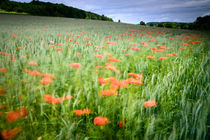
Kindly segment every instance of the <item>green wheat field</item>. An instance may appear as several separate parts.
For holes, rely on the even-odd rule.
[[[90,140],[95,139],[118,140],[203,140],[208,139],[210,126],[209,113],[210,98],[209,83],[209,57],[210,33],[190,30],[160,28],[120,23],[92,20],[16,15],[8,15],[0,14],[0,131],[2,139],[33,140]]]

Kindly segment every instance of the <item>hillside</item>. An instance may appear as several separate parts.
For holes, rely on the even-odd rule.
[[[2,9],[9,12],[15,12],[22,13],[20,12],[28,13],[32,15],[44,16],[63,17],[73,18],[88,19],[98,20],[113,21],[112,19],[107,17],[103,15],[98,15],[98,14],[86,11],[72,7],[67,6],[63,4],[55,4],[48,2],[42,2],[37,0],[33,0],[29,3],[25,3],[17,2],[6,0],[1,0],[0,3],[0,9]]]

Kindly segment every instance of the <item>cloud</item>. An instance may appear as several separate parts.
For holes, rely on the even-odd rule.
[[[202,6],[208,4],[210,4],[210,0],[195,0],[197,1],[193,0],[189,0],[191,1],[184,1],[186,2],[180,1],[178,1],[174,3],[169,3],[162,6],[160,7],[163,8],[169,9],[172,8],[182,8],[193,7],[197,7]]]
[[[207,12],[202,15],[203,16],[210,15],[210,11]]]
[[[132,14],[109,14],[106,16],[113,18],[114,22],[115,21],[121,20],[121,22],[130,22],[128,21],[132,20]]]
[[[99,6],[91,5],[87,4],[89,5],[84,5],[83,8],[88,11],[97,10],[97,9],[101,9],[101,7]]]

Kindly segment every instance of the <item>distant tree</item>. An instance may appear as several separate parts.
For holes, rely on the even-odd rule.
[[[176,23],[172,22],[167,22],[165,25],[166,28],[176,28]]]
[[[206,30],[210,30],[210,15],[209,15],[202,17],[198,17],[194,23],[193,27],[194,26],[193,28],[197,29]]]
[[[149,26],[154,26],[154,23],[150,23]]]
[[[101,18],[102,20],[106,20],[104,14],[102,14]]]
[[[118,23],[120,23],[121,22],[119,18]]]
[[[163,24],[164,23],[158,23],[158,25],[156,26],[160,27],[164,27]]]
[[[146,25],[144,21],[140,21],[140,25]]]

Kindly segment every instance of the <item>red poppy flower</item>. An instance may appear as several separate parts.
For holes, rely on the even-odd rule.
[[[143,77],[143,75],[141,74],[132,73],[128,73],[129,76],[134,77],[138,79],[142,79]]]
[[[190,45],[186,43],[182,43],[182,45],[188,46]]]
[[[110,89],[112,90],[116,90],[121,86],[119,81],[115,80],[117,81],[112,81],[110,85]]]
[[[120,121],[119,123],[119,127],[124,127],[125,125],[125,121]]]
[[[77,53],[77,56],[82,56],[82,54],[81,53]]]
[[[158,52],[164,52],[164,49],[160,49],[158,50],[159,49],[152,51],[153,53]]]
[[[150,100],[145,102],[144,103],[145,108],[150,107],[157,106],[157,102],[154,100]]]
[[[115,42],[107,41],[106,44],[114,45],[118,44]]]
[[[96,66],[97,69],[102,68],[104,67],[102,66]]]
[[[25,68],[23,68],[23,71],[26,72],[31,72],[29,69]]]
[[[147,56],[148,59],[152,59],[156,57],[154,56]]]
[[[159,60],[163,60],[168,58],[166,57],[159,57],[158,61]]]
[[[49,45],[49,47],[55,47],[55,45]]]
[[[130,56],[130,54],[126,53],[127,54],[123,54],[126,56]]]
[[[156,45],[161,49],[166,49],[166,45]]]
[[[64,49],[57,47],[57,48],[55,49],[60,51]]]
[[[106,80],[100,76],[98,78],[98,83],[99,81],[100,85],[106,85],[107,84],[107,80]]]
[[[77,69],[81,68],[81,64],[79,63],[73,63],[71,64],[68,65]]]
[[[2,87],[0,87],[0,93],[5,93],[5,89]]]
[[[56,79],[56,76],[48,73],[45,73],[41,75],[45,78],[47,78]]]
[[[60,103],[66,100],[71,100],[72,98],[72,96],[68,95],[64,97],[59,98],[55,98],[51,95],[50,94],[46,94],[44,97],[44,99],[47,103],[56,104]]]
[[[172,53],[173,56],[178,56],[178,54],[176,53]]]
[[[109,61],[114,62],[122,62],[114,57],[110,57],[106,59]]]
[[[166,56],[174,56],[171,54],[166,54]]]
[[[39,81],[44,85],[48,85],[52,83],[52,80],[51,79],[46,77],[47,78],[43,78]]]
[[[54,100],[50,103],[54,104],[57,104],[62,102],[63,100],[64,102],[64,98],[57,98],[53,99]]]
[[[7,116],[6,118],[7,122],[9,122],[10,123],[15,121],[20,117],[18,112],[5,112]]]
[[[195,41],[196,44],[200,43],[200,41]]]
[[[109,70],[115,71],[116,73],[120,73],[120,70],[117,70],[114,65],[107,63],[106,64],[105,68]]]
[[[14,34],[10,34],[14,37],[18,37]]]
[[[118,95],[118,92],[115,90],[103,90],[99,92],[101,93],[100,94],[103,96],[117,95]]]
[[[7,122],[11,123],[12,122],[16,121],[18,118],[27,116],[27,111],[25,107],[21,107],[21,108],[15,111],[11,112],[6,112],[7,117],[6,118]]]
[[[16,49],[22,49],[24,47],[16,47]]]
[[[66,95],[64,99],[67,100],[71,100],[72,98],[72,96],[71,95],[67,95],[67,97]]]
[[[15,111],[19,114],[19,117],[26,117],[28,113],[27,114],[27,109],[24,107],[22,107],[19,109]]]
[[[105,125],[109,122],[108,118],[99,116],[97,117],[95,117],[94,120],[94,125],[99,125],[100,126]]]
[[[91,110],[86,108],[87,109],[83,109],[83,114],[90,114],[91,112]]]
[[[142,84],[142,79],[139,79],[129,78],[127,79],[130,84],[137,85],[142,85],[143,83]]]
[[[78,116],[83,115],[83,111],[81,110],[74,110],[75,115],[76,115]]]
[[[103,56],[98,54],[95,54],[94,56],[99,58],[103,58]]]
[[[91,44],[89,41],[86,45],[90,46]]]
[[[35,62],[30,62],[27,64],[37,66],[37,63]]]
[[[44,100],[49,103],[52,103],[54,99],[55,98],[51,95],[49,94],[45,94],[47,95],[44,95]]]
[[[79,116],[87,114],[90,114],[92,112],[88,109],[85,109],[81,110],[74,110],[75,115]]]
[[[5,73],[7,73],[7,68],[3,67],[1,69],[0,67],[0,72]]]
[[[35,70],[28,73],[31,75],[34,76],[42,76],[42,75],[39,71]]]
[[[14,137],[22,131],[21,128],[15,128],[13,129],[3,130],[1,133],[2,138],[5,139],[10,139]]]
[[[135,47],[128,47],[132,50],[142,51],[140,50],[142,49]]]

